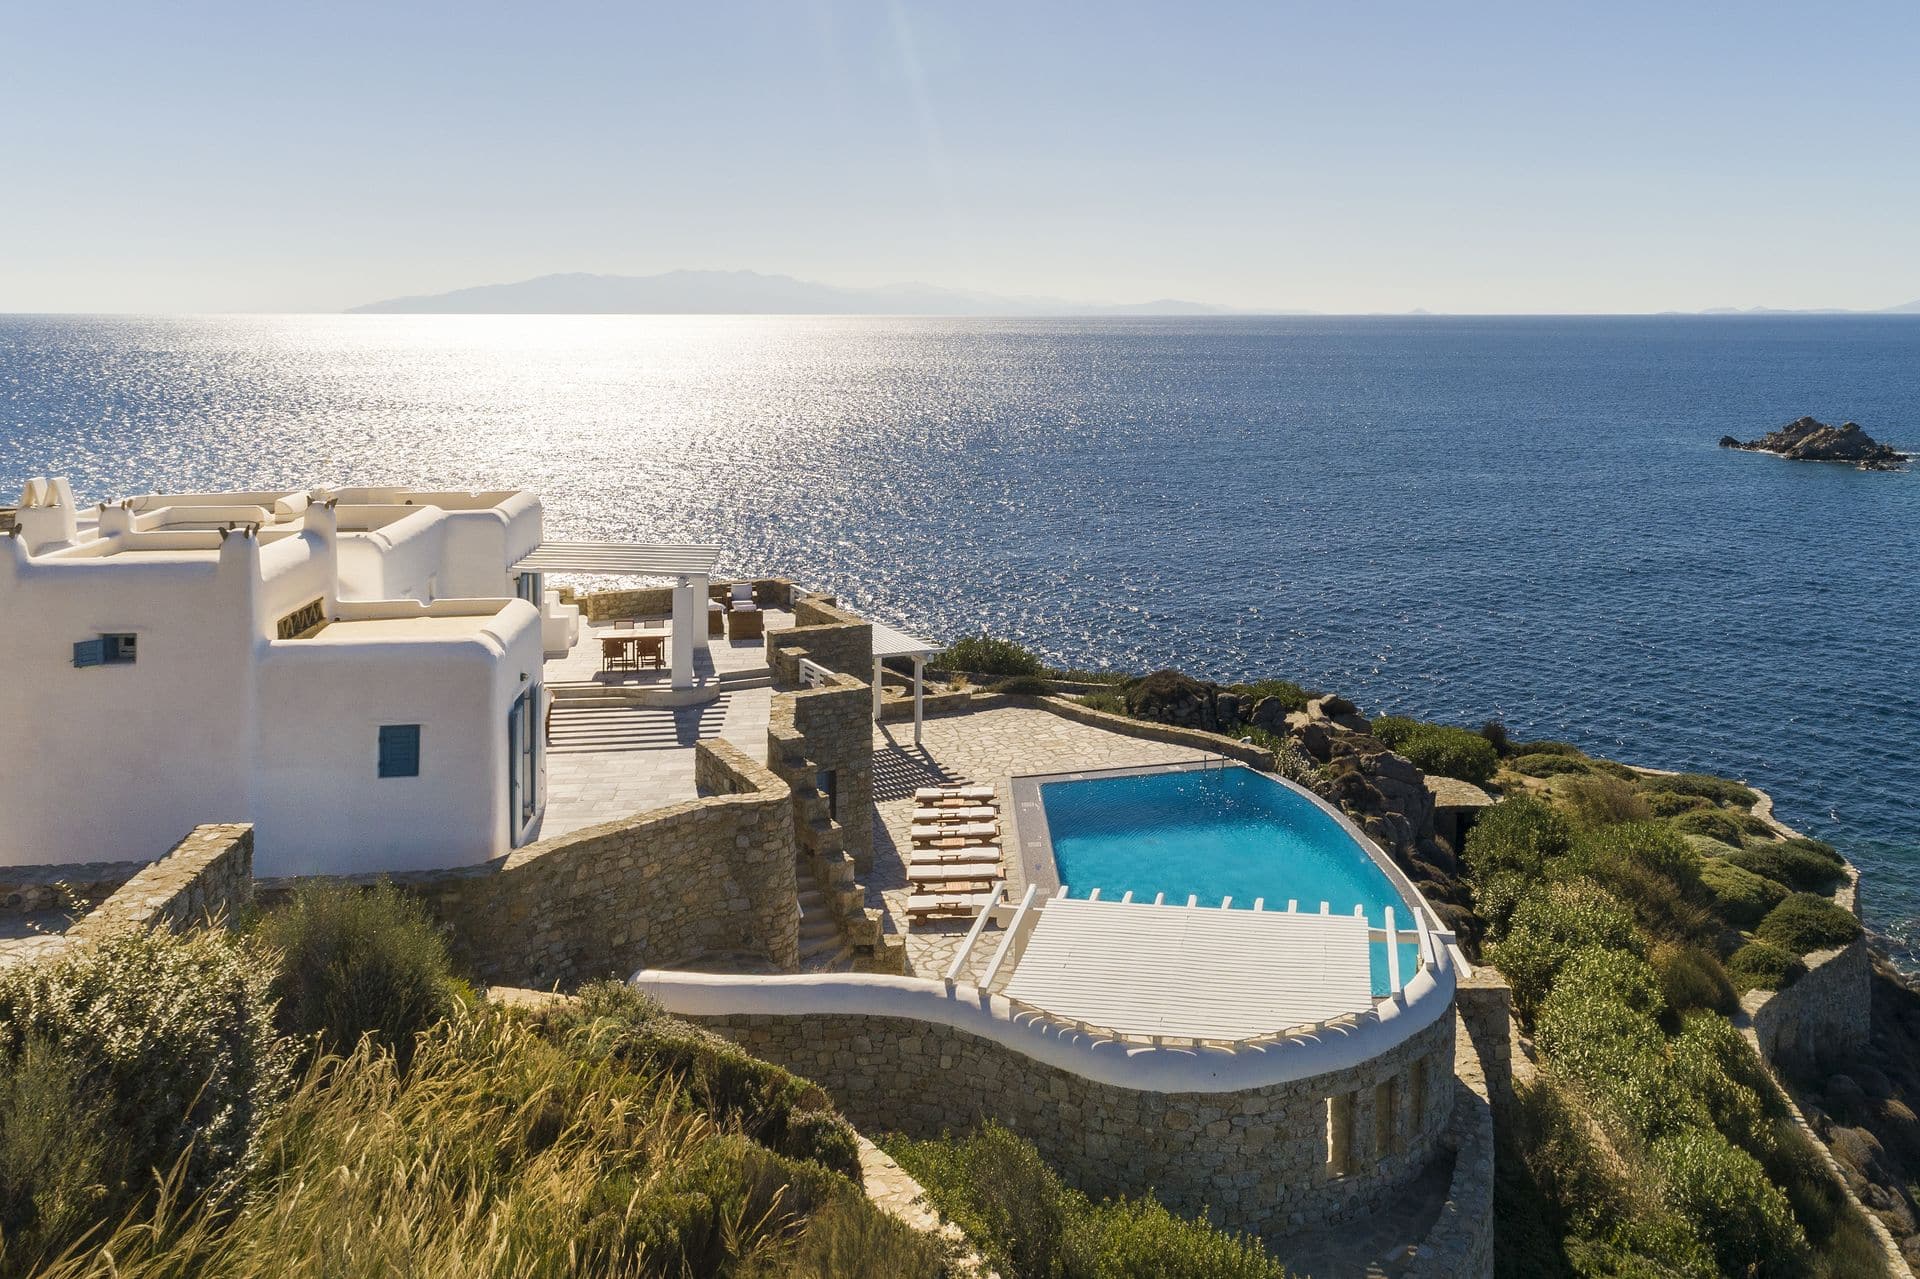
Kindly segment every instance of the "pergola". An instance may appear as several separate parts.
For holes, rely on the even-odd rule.
[[[510,572],[520,575],[554,573],[665,578],[673,580],[670,650],[671,687],[689,690],[693,685],[695,651],[708,648],[707,602],[709,581],[721,550],[712,546],[603,542],[545,541],[512,565]]]
[[[914,738],[916,747],[922,742],[924,666],[927,658],[940,650],[938,646],[875,621],[872,626],[874,668],[872,685],[873,715],[876,722],[880,719],[882,691],[882,664],[885,659],[895,657],[911,658],[913,665],[914,721]]]

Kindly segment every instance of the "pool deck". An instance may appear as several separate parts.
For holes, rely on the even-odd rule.
[[[1018,902],[1029,881],[1020,859],[1019,816],[1015,810],[1012,778],[1019,776],[1198,762],[1203,753],[1193,748],[1160,743],[1110,731],[1033,708],[1006,706],[927,717],[919,749],[914,746],[911,723],[875,724],[874,749],[875,830],[873,871],[868,878],[868,905],[885,910],[888,931],[904,936],[910,973],[936,979],[946,971],[972,923],[963,918],[908,922],[906,864],[915,787],[962,782],[993,786],[1001,815],[1001,842],[1010,898]],[[984,972],[1000,933],[992,929],[973,950],[969,976],[975,979]]]

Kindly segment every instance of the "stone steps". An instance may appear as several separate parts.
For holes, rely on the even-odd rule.
[[[643,707],[620,704],[609,706],[571,701],[554,705],[548,726],[548,749],[553,752],[574,752],[687,748],[700,738],[716,735],[725,719],[725,703],[719,702],[696,708]]]

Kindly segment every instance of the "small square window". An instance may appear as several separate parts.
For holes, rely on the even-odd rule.
[[[137,658],[137,636],[129,633],[100,634],[88,640],[75,642],[73,646],[73,665],[78,668],[112,664],[133,664]]]
[[[378,776],[382,778],[415,777],[419,775],[420,725],[416,724],[380,725],[378,739]]]

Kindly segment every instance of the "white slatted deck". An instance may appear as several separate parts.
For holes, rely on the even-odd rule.
[[[1004,994],[1058,1016],[1130,1035],[1226,1039],[1249,1038],[1372,1008],[1368,923],[1361,917],[1176,906],[1055,898],[1047,901]]]

